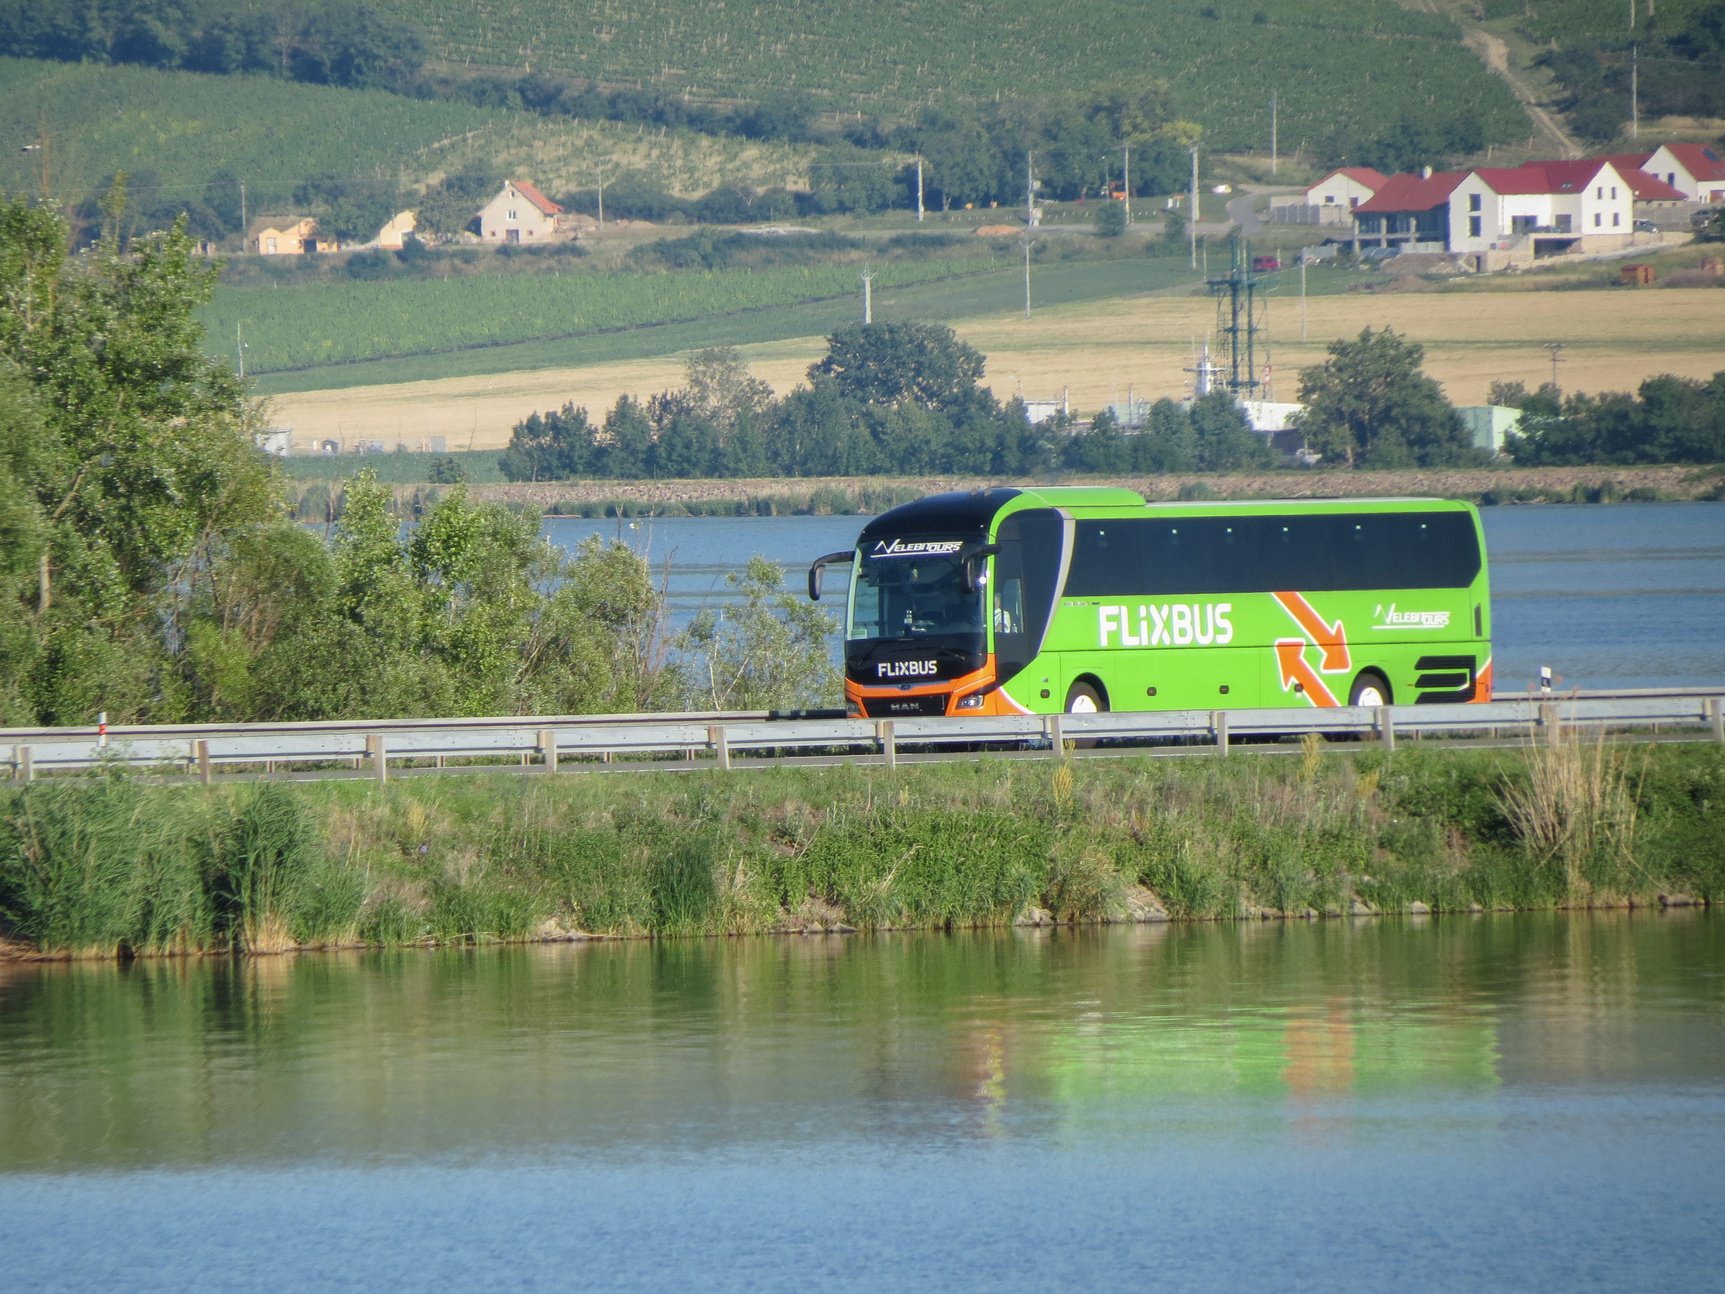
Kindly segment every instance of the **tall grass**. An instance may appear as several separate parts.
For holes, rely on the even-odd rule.
[[[109,778],[0,790],[0,936],[46,955],[268,951],[335,944],[395,946],[581,936],[646,937],[1120,920],[1158,906],[1181,921],[1404,911],[1417,902],[1437,911],[1653,901],[1676,892],[1708,902],[1725,894],[1720,818],[1725,812],[1725,748],[1617,745],[1563,735],[1519,752],[1426,749],[1325,751],[1314,741],[1280,755],[968,762],[879,768],[786,769],[515,778],[463,774],[378,785],[361,781],[208,788],[148,787]]]
[[[1501,792],[1504,810],[1529,854],[1542,866],[1561,878],[1563,893],[1572,900],[1616,897],[1632,884],[1631,875],[1636,865],[1635,840],[1639,812],[1637,779],[1625,750],[1607,742],[1602,732],[1588,739],[1562,723],[1553,723],[1536,732],[1528,744],[1525,779],[1509,781]]]
[[[219,906],[230,937],[238,948],[249,953],[283,952],[296,944],[288,922],[296,891],[306,877],[314,850],[311,826],[300,803],[284,787],[263,783],[250,792],[217,843],[213,875]]]

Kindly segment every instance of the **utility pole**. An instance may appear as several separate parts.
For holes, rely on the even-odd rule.
[[[1189,237],[1191,253],[1191,268],[1196,269],[1198,264],[1197,251],[1197,230],[1199,201],[1198,184],[1198,147],[1194,145],[1190,147],[1191,159],[1190,204],[1189,214]]]
[[[871,268],[865,265],[861,275],[864,305],[863,320],[865,326],[872,324],[872,283],[873,273]]]
[[[1631,138],[1638,138],[1638,42],[1632,45],[1631,98]]]
[[[1272,172],[1273,177],[1277,174],[1278,164],[1278,93],[1273,89],[1271,103],[1271,138]]]
[[[1300,260],[1301,296],[1301,328],[1300,337],[1303,344],[1307,341],[1307,315],[1306,310],[1307,288],[1307,260],[1302,252]]]
[[[241,205],[241,220],[240,231],[243,251],[245,246],[246,236],[249,226],[246,182],[240,179],[239,184],[239,193]]]
[[[1027,199],[1026,212],[1026,226],[1027,230],[1035,225],[1034,190],[1033,163],[1033,152],[1027,151],[1027,164],[1026,171],[1027,175],[1026,190]]]
[[[1551,357],[1552,375],[1551,382],[1554,392],[1554,396],[1560,396],[1560,389],[1558,379],[1558,369],[1560,353],[1565,347],[1565,343],[1558,342],[1545,344],[1545,348],[1550,352]]]
[[[238,377],[243,380],[245,376],[245,346],[242,333],[243,324],[236,320],[236,346],[238,365]]]
[[[1031,253],[1034,241],[1028,228],[1023,239],[1024,255],[1025,299],[1025,318],[1029,319],[1031,315]]]
[[[924,218],[924,165],[922,157],[919,155],[916,160],[917,178],[917,220],[920,224]]]
[[[1123,144],[1123,199],[1125,206],[1125,223],[1129,228],[1131,224],[1131,194],[1130,171],[1130,144]]]

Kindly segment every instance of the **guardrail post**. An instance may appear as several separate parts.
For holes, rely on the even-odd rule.
[[[876,725],[877,737],[881,745],[885,765],[889,768],[896,768],[896,747],[893,721],[889,719],[878,720]]]
[[[1229,753],[1228,715],[1226,711],[1213,711],[1212,716],[1212,723],[1218,753],[1224,756]]]
[[[727,732],[723,725],[714,725],[709,727],[709,741],[714,750],[719,768],[724,771],[730,771],[731,765]]]
[[[211,783],[211,764],[208,739],[198,739],[193,742],[194,757],[201,783],[206,787]]]
[[[1394,718],[1388,707],[1379,707],[1376,712],[1378,732],[1382,744],[1386,751],[1394,751],[1396,739],[1395,735]]]
[[[28,783],[33,780],[33,762],[31,746],[26,745],[17,746],[15,753],[18,779]]]
[[[1047,716],[1045,726],[1048,735],[1052,755],[1057,758],[1062,758],[1066,756],[1065,743],[1063,732],[1063,714],[1058,713]]]
[[[556,773],[558,764],[558,754],[555,731],[549,729],[539,730],[538,739],[539,751],[542,757],[545,771],[549,773]]]
[[[1725,743],[1725,704],[1720,697],[1711,697],[1706,700],[1706,714],[1714,741]]]
[[[366,742],[367,756],[371,760],[376,780],[381,783],[387,781],[387,761],[385,739],[381,733],[367,735]]]

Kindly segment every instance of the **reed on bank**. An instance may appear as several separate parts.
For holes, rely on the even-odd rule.
[[[1508,751],[1420,749],[1326,753],[1316,739],[1271,756],[975,761],[923,766],[543,776],[474,775],[218,787],[149,785],[114,776],[31,784],[0,791],[0,933],[18,955],[116,956],[595,937],[675,936],[1149,919],[1223,919],[1377,912],[1708,902],[1725,896],[1725,749],[1708,745],[1597,744],[1571,739]]]

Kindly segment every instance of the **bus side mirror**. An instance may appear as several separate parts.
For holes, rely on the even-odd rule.
[[[982,582],[981,570],[984,559],[999,552],[999,545],[995,544],[967,546],[961,552],[961,584],[964,592],[968,595],[976,593]]]
[[[854,554],[852,550],[846,550],[825,555],[819,558],[811,565],[808,575],[808,593],[811,601],[820,601],[822,585],[822,574],[824,567],[835,562],[849,562]]]

